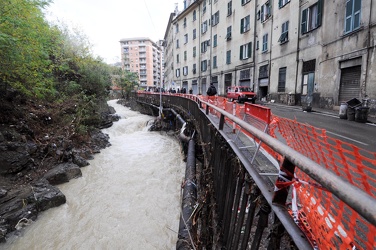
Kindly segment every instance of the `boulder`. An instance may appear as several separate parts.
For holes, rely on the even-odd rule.
[[[72,160],[74,164],[78,165],[80,167],[84,167],[89,165],[89,162],[85,159],[77,154],[73,154]]]
[[[7,234],[29,224],[32,221],[36,220],[39,212],[46,210],[50,208],[60,206],[66,202],[66,197],[58,188],[51,185],[46,179],[42,179],[31,185],[23,186],[17,189],[13,189],[7,192],[4,196],[0,198],[0,242],[4,242]]]
[[[56,185],[64,183],[69,182],[70,179],[77,178],[82,176],[82,173],[79,166],[73,163],[61,163],[56,166],[45,174],[44,177],[51,185]]]
[[[66,198],[65,196],[57,187],[50,185],[50,183],[44,179],[42,179],[33,185],[33,192],[32,196],[29,196],[30,201],[34,200],[37,204],[38,211],[44,211],[51,208],[59,206],[65,203],[66,203]]]
[[[29,148],[27,144],[19,142],[11,142],[7,142],[1,143],[0,148],[0,163],[1,161],[0,170],[0,174],[12,174],[17,173],[23,170],[28,164],[31,158],[28,152]]]

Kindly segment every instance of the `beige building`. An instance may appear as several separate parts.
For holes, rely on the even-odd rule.
[[[185,0],[183,12],[171,13],[164,39],[165,55],[165,83],[178,88],[192,88],[195,94],[204,94],[211,81],[217,86],[219,95],[225,95],[228,86],[245,85],[254,89],[260,99],[271,100],[292,105],[310,105],[317,107],[332,109],[353,98],[368,99],[371,114],[376,114],[376,63],[374,63],[376,52],[376,3],[368,0],[336,0],[332,1],[314,0],[297,1],[289,0]]]
[[[163,82],[163,52],[162,41],[159,41],[156,43],[152,41],[148,38],[139,37],[137,38],[129,38],[120,40],[121,51],[122,65],[123,68],[132,72],[136,72],[139,77],[139,89],[147,89],[159,87]]]

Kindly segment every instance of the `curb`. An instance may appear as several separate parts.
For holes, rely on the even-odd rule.
[[[255,104],[260,104],[266,106],[270,106],[283,107],[287,109],[296,110],[300,110],[303,112],[308,112],[303,110],[301,106],[292,105],[294,106],[284,105],[286,104],[263,102],[265,103],[257,103]],[[312,111],[309,112],[315,113],[319,113],[329,115],[335,117],[339,117],[339,113],[334,111],[324,110],[322,109],[312,108]],[[367,123],[376,124],[376,117],[368,117],[367,119]]]

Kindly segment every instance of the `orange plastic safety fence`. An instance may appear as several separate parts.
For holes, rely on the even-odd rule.
[[[363,218],[347,205],[329,192],[321,188],[318,188],[319,185],[305,173],[298,169],[295,173],[297,181],[294,185],[297,191],[297,197],[300,208],[299,211],[299,217],[305,219],[300,225],[307,225],[312,233],[311,237],[315,239],[318,249],[350,249],[354,248],[361,249],[376,249],[376,227]],[[358,187],[366,192],[372,197],[376,197],[376,152],[371,152],[364,150],[345,142],[327,136],[325,130],[320,129],[285,118],[278,117],[278,131],[283,137],[289,146],[345,179],[351,184]]]
[[[322,188],[312,179],[302,171],[297,168],[293,186],[295,188],[299,210],[297,212],[297,221],[317,249],[376,249],[376,227],[367,221],[347,205],[329,192]],[[288,119],[274,116],[269,126],[269,134],[276,138],[284,140],[292,148],[345,179],[351,184],[358,187],[366,192],[372,197],[376,197],[376,153],[361,149],[351,144],[327,136],[325,130],[317,128]],[[244,106],[229,102],[224,98],[201,96],[201,100],[206,101],[223,109],[241,119],[251,123],[247,116]],[[261,146],[279,161],[283,157],[266,145]],[[219,113],[209,108],[210,113],[219,117]],[[234,129],[240,129],[249,136],[254,137],[234,124]],[[233,123],[227,119],[226,122]]]

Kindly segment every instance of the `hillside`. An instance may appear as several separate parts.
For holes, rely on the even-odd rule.
[[[108,136],[101,132],[100,128],[109,127],[117,116],[111,116],[114,112],[104,100],[97,100],[101,109],[94,112],[98,113],[89,118],[84,122],[89,126],[82,126],[83,121],[78,122],[80,111],[76,102],[72,100],[61,103],[43,102],[28,98],[16,91],[7,91],[6,93],[2,92],[0,96],[0,242],[5,241],[7,235],[12,232],[26,221],[36,219],[39,212],[58,205],[65,203],[65,196],[53,185],[80,176],[79,168],[88,165],[86,160],[91,158],[103,148],[109,146]],[[46,175],[50,176],[58,168],[58,173],[52,178]],[[61,169],[67,173],[68,179],[61,174]],[[83,127],[88,129],[82,131]]]

